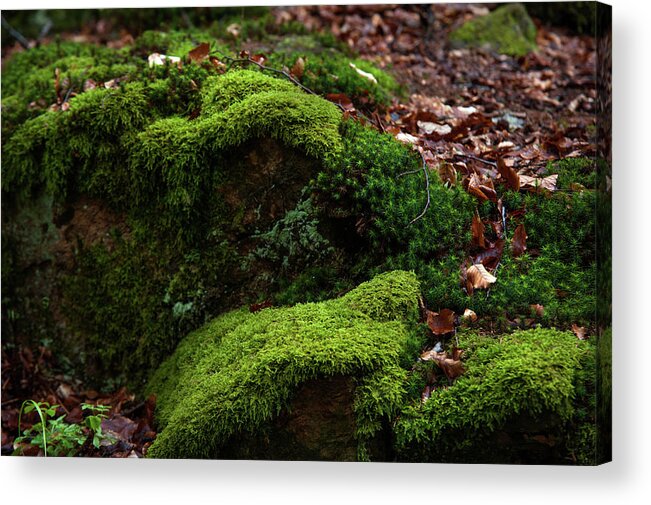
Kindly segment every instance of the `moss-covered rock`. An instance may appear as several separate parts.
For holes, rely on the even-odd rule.
[[[222,74],[209,63],[201,65],[185,59],[183,66],[169,65],[146,67],[146,54],[158,47],[183,51],[200,41],[205,34],[193,31],[189,34],[148,32],[133,47],[117,51],[67,43],[41,47],[15,55],[3,73],[3,165],[3,247],[8,283],[3,283],[4,305],[19,322],[10,330],[14,334],[41,334],[25,321],[37,321],[32,307],[42,307],[41,297],[49,298],[51,306],[40,311],[57,326],[61,354],[83,361],[91,383],[100,384],[108,377],[139,389],[150,371],[173,350],[180,336],[224,310],[281,292],[295,292],[294,279],[310,279],[311,288],[284,298],[284,303],[324,299],[370,277],[367,268],[352,272],[350,259],[364,247],[365,240],[347,222],[338,221],[323,210],[330,197],[312,183],[328,167],[329,178],[351,161],[363,172],[372,168],[374,147],[387,143],[394,151],[392,171],[401,170],[414,158],[405,147],[368,129],[367,154],[342,162],[347,135],[339,109],[324,99],[304,92],[289,81],[251,70],[232,70]],[[48,201],[46,228],[60,237],[45,244],[37,255],[19,251],[26,244],[15,226],[8,226],[19,209],[29,209],[35,201]],[[38,289],[23,289],[35,266],[11,260],[27,255],[45,271],[57,271],[44,277],[52,284],[36,301],[30,299]],[[77,223],[101,214],[100,235]],[[396,182],[423,196],[418,184],[406,178]],[[410,217],[403,214],[396,226],[406,225]],[[368,214],[371,221],[382,212],[377,208]],[[65,98],[67,107],[49,104]],[[312,276],[318,268],[329,275]],[[40,105],[32,103],[42,90]],[[29,303],[20,300],[29,292]]]
[[[572,333],[546,329],[518,331],[495,339],[468,333],[459,335],[460,346],[467,353],[464,361],[465,373],[450,386],[437,388],[425,403],[418,400],[403,409],[395,428],[398,459],[415,461],[505,463],[572,463],[572,454],[579,459],[579,464],[595,464],[595,432],[586,438],[582,429],[594,426],[595,392],[595,347],[586,341],[579,341]]]
[[[450,34],[450,41],[454,46],[463,47],[484,47],[494,51],[513,56],[523,56],[536,49],[536,29],[523,4],[514,3],[499,7],[489,14],[468,21]]]
[[[237,452],[236,447],[251,447],[246,438],[260,440],[260,432],[272,435],[264,449],[282,448],[288,437],[297,453],[281,453],[281,457],[327,459],[368,458],[369,443],[382,429],[382,423],[396,414],[404,393],[403,386],[406,372],[400,365],[411,358],[421,343],[411,330],[418,317],[419,284],[413,273],[397,271],[378,276],[339,299],[278,309],[267,309],[254,313],[243,310],[231,312],[214,320],[184,339],[176,351],[156,372],[147,389],[158,396],[156,418],[162,430],[148,453],[151,457],[174,458],[187,457],[252,457],[251,451]],[[314,380],[326,380],[327,390],[337,391],[341,401],[330,409],[340,414],[332,417],[315,414],[316,405],[305,405],[309,396],[300,392],[302,387],[315,392]],[[298,409],[311,423],[309,429],[297,433],[297,424],[287,421]],[[253,453],[260,457],[277,458],[278,453],[259,451]],[[279,416],[284,416],[284,423],[273,424]],[[286,437],[281,445],[275,437]],[[357,452],[350,451],[353,439]],[[339,435],[328,439],[332,432]]]

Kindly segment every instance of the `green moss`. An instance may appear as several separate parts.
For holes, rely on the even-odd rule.
[[[450,34],[451,43],[461,46],[484,47],[513,56],[523,56],[536,49],[536,28],[523,5],[515,3],[499,7],[489,14],[469,21]]]
[[[393,97],[402,93],[402,89],[392,75],[368,61],[347,54],[334,47],[322,47],[323,41],[312,43],[306,42],[302,37],[286,43],[270,55],[270,65],[280,68],[284,66],[292,69],[300,57],[303,61],[302,83],[317,94],[343,94],[350,98],[358,107],[364,108],[370,105],[378,105],[385,106],[389,105]],[[372,75],[375,81],[359,73],[351,64],[361,71]]]
[[[594,403],[593,367],[594,349],[589,343],[578,341],[572,333],[541,329],[516,332],[496,339],[470,334],[459,334],[460,345],[467,353],[464,364],[467,371],[450,386],[437,389],[423,405],[419,400],[404,408],[395,427],[396,442],[399,459],[415,461],[515,462],[520,455],[506,444],[499,442],[498,432],[516,433],[521,432],[553,434],[561,438],[566,433],[575,433],[573,424],[584,416],[580,411]]]
[[[238,71],[228,73],[223,76],[210,78],[203,92],[202,114],[207,115],[224,112],[232,105],[254,94],[265,92],[280,92],[289,93],[296,92],[296,86],[291,82],[273,78],[254,71]]]
[[[375,251],[381,254],[402,252],[407,247],[407,254],[414,258],[427,259],[454,248],[468,239],[472,213],[473,202],[466,192],[456,187],[449,188],[440,183],[436,174],[430,171],[430,206],[421,219],[411,223],[425,208],[427,200],[424,177],[421,169],[421,161],[417,154],[397,141],[390,134],[380,134],[355,122],[350,121],[343,124],[344,154],[320,174],[316,184],[331,202],[331,213],[343,217],[352,214],[369,223],[365,232]]]
[[[554,162],[550,162],[547,167],[547,174],[558,174],[558,178],[557,187],[561,190],[572,190],[579,189],[576,185],[580,185],[588,189],[595,189],[596,185],[596,165],[594,160],[589,158],[567,158]]]
[[[395,414],[403,395],[402,382],[406,374],[398,364],[413,338],[408,325],[417,315],[418,283],[414,275],[406,272],[391,272],[363,284],[343,298],[317,304],[304,304],[289,308],[267,309],[250,315],[240,311],[222,316],[188,338],[154,376],[147,390],[158,394],[157,419],[162,429],[147,455],[151,457],[219,457],[219,448],[237,433],[250,432],[279,414],[291,401],[292,394],[302,382],[316,378],[346,375],[355,377],[359,385],[356,395],[357,434],[361,456],[365,455],[364,443],[381,429],[381,420]],[[382,316],[382,321],[374,320],[373,315]]]
[[[217,237],[191,247],[176,248],[153,231],[137,230],[129,238],[116,237],[112,251],[101,245],[86,248],[82,245],[77,257],[78,266],[74,274],[68,276],[63,286],[65,297],[64,310],[70,323],[70,330],[83,336],[75,343],[84,350],[88,357],[85,371],[90,381],[101,386],[101,379],[107,377],[127,383],[135,390],[139,391],[147,377],[176,346],[179,336],[204,323],[207,315],[224,309],[226,294],[236,279],[222,279],[223,274],[233,270],[236,257],[228,243]]]

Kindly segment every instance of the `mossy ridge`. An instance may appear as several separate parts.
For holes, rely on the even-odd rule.
[[[470,20],[450,34],[450,40],[454,45],[478,47],[486,46],[493,50],[513,56],[523,56],[536,49],[536,29],[525,8],[522,4],[515,3],[499,7],[489,14]]]
[[[300,304],[290,308],[268,309],[253,314],[233,313],[221,317],[188,338],[190,343],[181,345],[178,350],[154,375],[147,390],[158,394],[157,418],[163,429],[147,455],[151,457],[218,457],[220,445],[235,433],[253,431],[260,425],[276,416],[288,403],[297,386],[310,379],[348,374],[361,381],[356,395],[355,410],[358,415],[357,434],[361,456],[365,456],[364,443],[380,429],[380,419],[396,412],[403,394],[402,383],[406,373],[398,364],[406,349],[413,350],[414,334],[408,329],[417,319],[419,285],[414,273],[396,271],[378,276],[342,298],[316,304]],[[365,306],[372,293],[383,293],[385,307]],[[377,321],[372,316],[379,314],[385,320]],[[191,366],[179,365],[188,361],[195,363]]]
[[[304,43],[300,36],[286,42],[269,55],[269,66],[292,68],[300,58],[303,62],[301,83],[316,93],[324,95],[341,93],[347,96],[359,107],[363,108],[371,105],[388,106],[394,96],[402,95],[403,90],[394,77],[389,73],[379,68],[371,62],[343,52],[339,48],[331,47],[310,46]],[[373,76],[374,80],[359,73],[356,68]]]
[[[422,461],[440,461],[512,462],[518,455],[505,446],[498,449],[498,432],[517,429],[517,422],[532,423],[545,432],[557,435],[570,447],[577,441],[566,439],[581,423],[595,422],[590,412],[594,412],[594,348],[590,343],[578,341],[573,334],[550,329],[539,329],[516,332],[493,339],[466,332],[459,334],[460,344],[467,354],[465,361],[466,372],[449,387],[435,391],[423,405],[419,399],[404,408],[395,428],[398,459]]]

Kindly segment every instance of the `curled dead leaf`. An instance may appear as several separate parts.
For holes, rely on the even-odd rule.
[[[544,306],[539,304],[534,304],[530,305],[530,308],[533,314],[534,314],[538,317],[543,317],[544,315]]]
[[[507,166],[502,157],[497,159],[497,168],[499,173],[501,177],[505,182],[508,189],[515,191],[519,191],[520,187],[520,178],[516,171],[511,167]]]
[[[471,287],[467,290],[470,292],[475,289],[488,289],[498,279],[489,273],[481,263],[477,264],[474,264],[468,268],[466,272],[467,286]]]
[[[200,45],[191,50],[188,54],[189,59],[196,63],[200,63],[208,57],[210,50],[210,45],[207,43],[201,43]]]
[[[444,373],[449,380],[454,380],[465,372],[463,365],[460,358],[463,354],[463,350],[454,347],[451,356],[444,352],[437,352],[433,349],[425,352],[421,354],[421,360],[426,361],[434,361]]]
[[[349,63],[350,67],[354,69],[359,75],[365,78],[371,82],[375,84],[379,84],[376,78],[373,74],[364,71],[358,68],[354,63],[350,62]]]
[[[477,247],[481,248],[485,248],[486,244],[484,233],[485,229],[477,210],[473,216],[471,228],[472,234],[472,244]]]
[[[516,228],[514,235],[512,239],[511,246],[513,257],[517,257],[521,256],[525,252],[527,248],[526,244],[527,236],[525,228],[523,224],[519,224]]]
[[[442,182],[446,183],[450,183],[450,185],[455,185],[457,182],[457,174],[456,170],[453,165],[449,163],[444,162],[438,165],[438,170],[439,176]]]
[[[579,340],[584,340],[588,339],[586,327],[580,327],[573,323],[571,328],[573,332]]]
[[[476,322],[478,318],[477,314],[473,311],[472,310],[467,308],[464,312],[462,318],[462,319],[471,321],[472,322]]]
[[[554,174],[544,178],[538,178],[524,175],[520,175],[520,189],[523,189],[536,192],[544,190],[552,192],[557,190],[557,186],[558,174]]]
[[[299,57],[294,64],[291,69],[291,73],[297,78],[300,79],[303,75],[305,66],[305,62],[303,58]]]
[[[453,332],[455,327],[454,323],[455,321],[455,312],[449,309],[443,309],[438,313],[430,311],[427,312],[427,323],[432,332],[436,335],[442,335]]]

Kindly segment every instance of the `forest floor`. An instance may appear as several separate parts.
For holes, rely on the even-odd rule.
[[[593,37],[572,35],[560,29],[538,25],[537,51],[519,59],[477,49],[452,49],[447,42],[449,30],[464,20],[486,11],[486,6],[458,5],[433,5],[433,16],[425,23],[418,6],[327,6],[279,8],[273,11],[278,22],[297,20],[311,30],[329,30],[365,57],[389,69],[408,90],[407,96],[384,111],[355,111],[345,96],[337,98],[348,114],[362,116],[380,129],[416,146],[431,167],[438,166],[442,181],[463,174],[469,192],[481,198],[491,199],[491,179],[506,178],[518,171],[520,187],[540,185],[554,191],[556,183],[554,176],[544,177],[548,161],[562,158],[593,157],[596,151],[595,43]],[[80,455],[103,457],[141,457],[155,436],[153,428],[153,402],[137,398],[123,388],[108,394],[87,389],[81,382],[58,373],[55,359],[47,348],[22,348],[8,354],[2,347],[2,455],[13,453],[22,399],[27,397],[57,405],[68,423],[80,423],[83,418],[82,403],[109,405],[111,409],[101,425],[104,431],[117,440],[98,449],[86,443]],[[131,37],[123,33],[118,40],[106,41],[101,26],[90,26],[81,38],[118,45]],[[36,422],[35,417],[26,417],[28,424]]]

